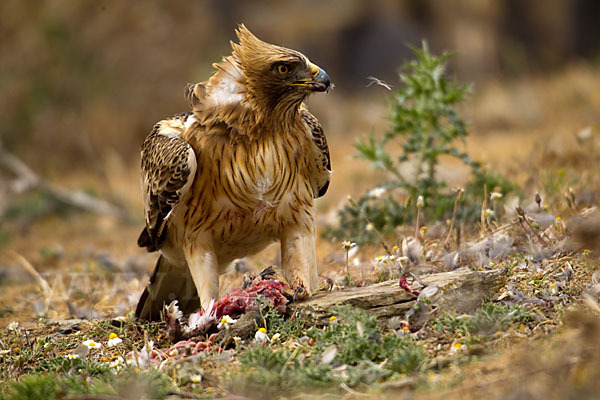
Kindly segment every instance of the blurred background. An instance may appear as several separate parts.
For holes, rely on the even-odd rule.
[[[367,77],[374,76],[396,85],[396,70],[411,54],[406,44],[418,45],[426,38],[435,54],[447,49],[456,53],[453,63],[454,71],[462,82],[476,82],[475,93],[487,82],[502,79],[534,79],[552,74],[578,62],[592,68],[600,50],[600,3],[593,0],[514,1],[460,0],[450,2],[431,0],[350,0],[281,2],[277,1],[147,1],[141,2],[60,0],[45,2],[23,0],[2,2],[0,6],[1,57],[0,64],[0,106],[3,115],[0,130],[6,148],[49,173],[82,171],[100,173],[107,155],[113,153],[125,162],[137,161],[139,145],[155,122],[166,116],[186,109],[182,94],[185,83],[205,80],[211,73],[211,64],[230,52],[229,41],[235,39],[234,28],[243,21],[262,40],[300,50],[329,72],[337,87],[333,95],[320,99],[314,111],[321,115],[330,136],[346,136],[354,123],[354,115],[334,116],[345,121],[329,122],[327,109],[347,98],[384,97],[381,92],[366,89]],[[366,119],[376,120],[383,115],[366,115]]]
[[[31,193],[14,189],[14,169],[0,167],[0,247],[24,255],[38,271],[133,270],[143,283],[155,260],[134,245],[142,222],[142,205],[138,182],[139,146],[156,121],[187,109],[182,93],[186,83],[206,80],[212,72],[211,64],[230,54],[229,41],[235,39],[234,28],[242,22],[262,40],[299,50],[328,72],[337,88],[330,94],[313,96],[308,103],[313,113],[319,117],[328,135],[335,173],[329,194],[319,202],[319,214],[334,222],[335,212],[347,195],[358,193],[378,179],[379,172],[364,168],[369,164],[352,160],[354,140],[371,132],[380,135],[386,131],[387,89],[377,85],[367,86],[371,75],[398,87],[397,68],[413,56],[406,44],[418,45],[426,39],[435,55],[447,50],[456,53],[450,67],[461,83],[473,83],[471,98],[461,111],[469,123],[468,151],[490,167],[509,171],[542,143],[552,152],[565,151],[580,131],[600,122],[600,2],[593,0],[495,0],[408,0],[208,1],[146,1],[12,0],[0,2],[0,139],[5,152],[17,157],[45,182],[63,190],[83,190],[126,210],[127,219],[67,212]],[[30,282],[30,278],[11,272],[20,269],[11,257],[0,259],[0,282]],[[0,317],[21,307],[5,302],[0,308]],[[319,250],[321,259],[330,250]]]

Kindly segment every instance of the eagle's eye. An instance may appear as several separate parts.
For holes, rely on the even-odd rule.
[[[290,69],[287,65],[283,64],[279,64],[277,67],[277,72],[282,75],[284,75],[289,73]]]

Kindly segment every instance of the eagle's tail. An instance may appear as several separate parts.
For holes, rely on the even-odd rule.
[[[187,265],[178,266],[171,263],[161,254],[158,259],[155,269],[151,277],[149,282],[141,296],[136,309],[136,318],[152,321],[159,321],[161,318],[161,313],[164,304],[168,305],[172,300],[178,300],[179,308],[185,315],[196,311],[200,309],[200,301]]]

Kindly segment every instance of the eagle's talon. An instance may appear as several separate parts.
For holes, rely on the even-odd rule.
[[[294,293],[292,299],[293,302],[305,299],[310,296],[310,294],[302,284],[298,285],[294,291]]]

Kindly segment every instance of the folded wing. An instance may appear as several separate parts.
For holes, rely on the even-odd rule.
[[[318,120],[307,109],[301,109],[301,117],[308,127],[313,141],[313,147],[311,153],[312,160],[309,165],[309,169],[311,184],[316,198],[323,196],[327,191],[329,185],[331,174],[331,167],[329,151],[325,134]]]
[[[150,251],[156,251],[165,237],[167,222],[174,207],[189,188],[195,176],[197,164],[195,154],[191,146],[181,136],[193,121],[193,114],[189,112],[173,116],[157,123],[152,131],[145,141],[142,147],[142,186],[146,225],[139,237],[138,242],[139,247],[145,247]]]

